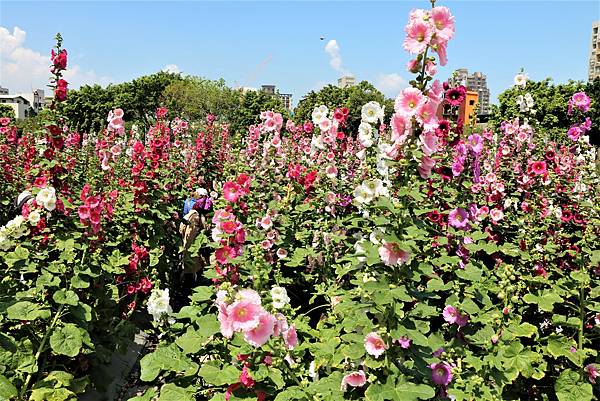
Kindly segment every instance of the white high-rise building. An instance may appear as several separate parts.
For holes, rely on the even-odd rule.
[[[596,78],[600,77],[600,21],[595,21],[592,25],[592,35],[590,47],[589,58],[589,62],[588,69],[589,67],[588,77],[589,81],[593,81]]]
[[[449,80],[449,84],[452,86],[464,85],[467,89],[478,93],[479,108],[478,113],[480,115],[488,115],[490,112],[490,92],[487,86],[487,79],[486,75],[480,72],[474,72],[473,74],[469,74],[467,69],[462,68],[455,71]]]
[[[356,85],[356,80],[354,76],[346,75],[348,76],[343,76],[338,79],[338,85],[340,88],[344,88]]]

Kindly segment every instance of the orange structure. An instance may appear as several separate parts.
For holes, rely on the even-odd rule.
[[[468,126],[472,118],[477,116],[477,108],[476,108],[478,100],[478,93],[473,91],[467,91],[466,93],[465,100],[461,104],[459,108],[459,118],[463,120],[464,126]]]
[[[437,115],[438,119],[444,118],[459,119],[463,121],[463,125],[469,125],[472,118],[477,116],[478,93],[473,91],[467,91],[465,97],[463,101],[460,105],[458,111],[458,117],[456,114],[452,113],[450,105],[447,101],[444,101],[438,106]]]

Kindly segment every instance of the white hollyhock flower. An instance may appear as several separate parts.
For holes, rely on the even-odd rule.
[[[376,101],[371,101],[366,104],[362,107],[361,114],[362,121],[373,124],[383,120],[384,111],[382,107]]]
[[[518,73],[514,78],[514,83],[516,86],[525,87],[527,82],[527,75],[524,73]]]
[[[28,220],[31,225],[37,225],[39,222],[41,218],[41,217],[40,213],[36,210],[29,212]]]
[[[360,204],[366,204],[370,203],[373,199],[374,195],[374,193],[370,191],[367,187],[363,185],[358,185],[355,189],[353,193],[355,201]]]
[[[162,290],[157,288],[152,290],[151,294],[148,300],[147,307],[148,313],[152,315],[155,321],[160,321],[163,316],[172,313],[172,309],[170,305],[169,289]]]
[[[290,298],[288,297],[286,289],[282,287],[277,286],[273,286],[270,292],[272,298],[273,304],[274,309],[281,309],[290,302]]]

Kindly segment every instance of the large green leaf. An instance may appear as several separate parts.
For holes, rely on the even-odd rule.
[[[219,362],[215,361],[210,361],[202,365],[197,374],[204,379],[208,383],[218,386],[232,384],[237,382],[241,373],[238,369],[230,365],[222,368]]]
[[[74,291],[62,289],[55,292],[53,296],[54,301],[59,304],[66,304],[74,306],[78,305],[79,299],[77,295]]]
[[[184,388],[178,386],[172,383],[169,383],[162,386],[160,393],[159,401],[194,401],[195,399],[194,395],[195,391],[193,386],[191,386]]]
[[[561,373],[555,384],[556,395],[559,401],[591,401],[593,398],[592,388],[591,384],[581,379],[581,375],[577,372],[567,369]]]
[[[0,399],[5,400],[11,399],[16,397],[18,394],[17,388],[4,376],[0,374]]]
[[[387,400],[398,401],[409,401],[426,400],[435,397],[435,389],[428,385],[409,382],[402,376],[401,376],[399,381],[394,384],[393,378],[390,376],[385,384],[380,384],[374,383],[369,386],[365,393],[366,400],[371,401],[383,401]]]
[[[16,320],[30,321],[39,318],[44,319],[48,319],[51,315],[50,310],[43,307],[42,306],[29,301],[22,301],[14,304],[7,308],[7,316],[9,319]]]
[[[152,353],[144,356],[140,361],[141,372],[140,379],[144,381],[153,381],[161,371],[172,371],[185,374],[187,376],[195,374],[198,369],[198,365],[185,356],[179,348],[174,343],[167,346],[160,346]]]
[[[74,324],[68,323],[54,330],[50,338],[50,345],[53,351],[58,354],[73,357],[78,355],[82,346],[83,341],[82,330]]]

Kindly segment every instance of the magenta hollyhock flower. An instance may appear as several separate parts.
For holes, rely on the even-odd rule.
[[[483,150],[483,137],[478,134],[473,134],[468,137],[467,144],[468,148],[476,155],[480,154]]]
[[[371,332],[365,337],[364,341],[364,345],[367,353],[377,358],[383,354],[387,348],[386,344],[381,337],[375,332]]]
[[[413,54],[423,53],[429,44],[433,34],[433,32],[429,24],[421,21],[414,21],[405,27],[405,31],[407,34],[403,44],[404,49]]]
[[[470,318],[469,317],[467,314],[459,314],[456,320],[456,324],[460,327],[463,327],[467,325]]]
[[[244,365],[241,373],[238,380],[241,383],[246,387],[253,387],[255,383],[248,370],[248,369],[247,365]]]
[[[466,96],[466,88],[462,85],[455,88],[451,88],[445,92],[445,98],[451,106],[459,106],[464,100]]]
[[[448,221],[451,226],[458,229],[467,229],[469,221],[469,217],[468,213],[465,209],[459,208],[455,208],[449,213],[448,217]]]
[[[276,318],[272,315],[268,313],[263,311],[258,317],[258,322],[257,326],[253,328],[248,330],[244,330],[244,337],[247,342],[251,345],[255,347],[259,347],[265,344],[270,338],[274,333]]]
[[[232,326],[235,331],[242,330],[247,330],[255,328],[259,323],[260,316],[264,311],[260,305],[257,305],[253,302],[244,300],[235,302],[227,308],[227,314],[232,322]]]
[[[591,101],[589,97],[587,96],[585,92],[578,92],[573,95],[569,101],[569,111],[574,107],[585,113],[589,111]]]
[[[395,242],[387,242],[380,247],[378,251],[381,259],[384,264],[389,266],[405,264],[410,258],[410,253],[400,248],[399,244]]]
[[[432,380],[435,384],[446,387],[451,381],[453,376],[451,371],[451,367],[445,362],[439,362],[441,363],[436,363],[429,365],[432,370]]]
[[[537,161],[533,163],[532,164],[531,169],[534,174],[539,175],[545,174],[547,172],[546,163],[543,161]]]
[[[580,126],[575,125],[570,127],[567,133],[568,138],[574,141],[577,141],[582,134],[583,132]]]
[[[444,308],[444,309],[442,314],[445,321],[451,324],[452,324],[456,323],[459,316],[460,315],[457,309],[450,305],[449,305]]]
[[[241,186],[235,182],[229,181],[227,181],[223,186],[223,197],[228,201],[234,203],[238,200],[241,194],[241,190],[242,190]]]
[[[348,386],[349,385],[353,387],[363,387],[366,383],[366,376],[363,370],[350,373],[344,376],[341,383],[341,391],[346,391]]]
[[[596,384],[596,378],[600,377],[600,373],[597,366],[594,364],[588,364],[584,369],[584,370],[588,376],[588,380],[593,384]]]
[[[420,106],[424,104],[427,99],[419,89],[410,87],[404,89],[398,96],[395,101],[394,108],[396,112],[401,114],[407,117],[412,117],[416,113]]]

